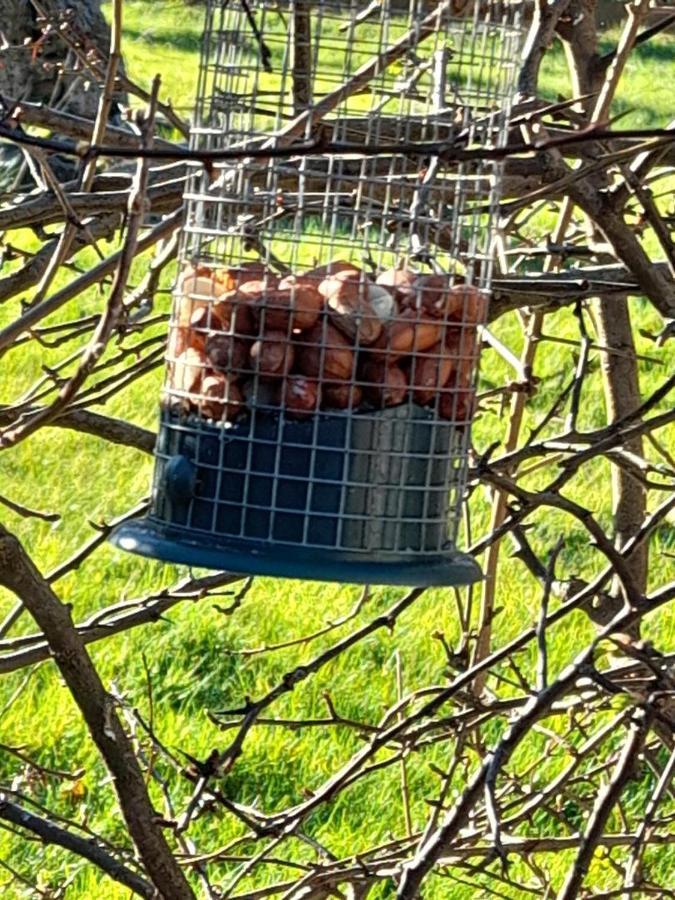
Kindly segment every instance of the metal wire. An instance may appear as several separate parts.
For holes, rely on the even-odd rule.
[[[195,166],[186,193],[187,209],[168,355],[153,517],[217,541],[220,536],[379,555],[439,554],[454,544],[464,492],[478,353],[476,328],[484,321],[490,285],[501,166],[493,161],[453,162],[398,153],[369,158],[356,154],[315,154],[286,159],[245,159],[209,167]],[[504,144],[520,33],[519,2],[475,0],[347,2],[259,0],[212,2],[208,5],[192,148],[277,147],[314,139],[366,144],[460,140],[469,146]],[[199,468],[198,496],[180,508],[164,495],[165,467],[176,453],[188,454]],[[375,280],[393,279],[392,269],[408,285],[376,287]],[[315,269],[329,266],[328,276],[353,266],[340,283]]]

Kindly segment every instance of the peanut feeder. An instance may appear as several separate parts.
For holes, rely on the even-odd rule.
[[[489,300],[495,213],[500,181],[500,164],[485,159],[456,160],[452,149],[498,146],[506,141],[510,95],[520,33],[517,18],[520,4],[485,0],[349,2],[213,2],[208,3],[198,102],[190,147],[206,153],[230,147],[233,157],[193,163],[185,195],[186,214],[170,330],[151,512],[145,519],[124,524],[112,537],[119,547],[166,560],[242,572],[336,581],[420,585],[470,583],[481,576],[475,561],[455,548],[466,475],[470,428],[477,411],[475,389],[480,333]]]

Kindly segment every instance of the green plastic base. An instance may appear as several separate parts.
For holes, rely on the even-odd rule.
[[[438,555],[421,554],[413,559],[401,560],[400,556],[374,555],[366,559],[364,554],[350,553],[330,549],[319,551],[300,547],[249,540],[241,541],[224,538],[221,543],[213,544],[210,536],[202,542],[196,540],[193,531],[189,536],[150,519],[140,519],[123,524],[112,533],[111,542],[123,550],[169,562],[252,575],[263,575],[308,580],[357,584],[414,586],[418,587],[467,585],[478,581],[483,577],[480,568],[471,556],[454,550]]]

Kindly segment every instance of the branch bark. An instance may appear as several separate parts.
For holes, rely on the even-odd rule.
[[[155,888],[147,881],[99,846],[90,838],[84,838],[56,825],[45,818],[36,815],[0,795],[0,819],[20,827],[34,834],[46,845],[54,845],[59,846],[97,866],[104,873],[142,897],[151,898],[156,896]]]
[[[16,594],[44,633],[55,661],[88,726],[91,735],[111,774],[125,821],[147,871],[155,886],[166,900],[194,900],[194,895],[163,834],[148,794],[146,784],[132,745],[123,728],[116,711],[114,700],[105,689],[80,637],[73,625],[70,609],[62,603],[40,574],[15,536],[0,524],[0,583]]]

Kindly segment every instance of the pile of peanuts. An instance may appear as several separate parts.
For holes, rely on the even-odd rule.
[[[188,267],[182,274],[170,337],[168,395],[171,408],[219,421],[233,421],[251,406],[283,409],[294,417],[306,417],[319,410],[372,410],[401,404],[409,400],[435,409],[440,417],[462,424],[470,420],[476,405],[471,384],[477,351],[477,325],[484,320],[486,299],[475,287],[451,284],[450,276],[417,273],[409,269],[390,269],[373,280],[351,263],[337,261],[301,274],[278,277],[258,263],[246,263],[237,268]]]

